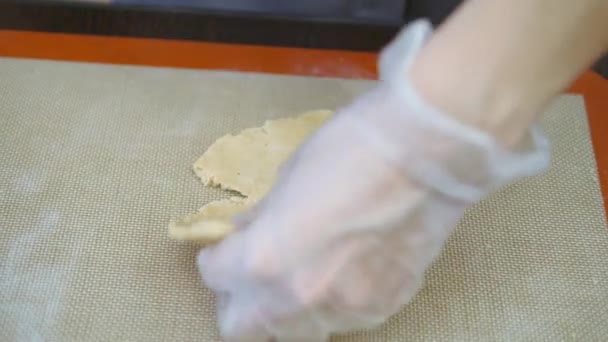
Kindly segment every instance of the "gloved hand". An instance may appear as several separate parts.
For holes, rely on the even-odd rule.
[[[427,21],[410,24],[381,54],[380,63],[381,82],[373,90],[337,112],[333,118],[302,145],[281,171],[278,182],[267,197],[253,211],[238,219],[239,231],[218,245],[202,250],[197,262],[204,281],[218,296],[218,317],[221,333],[226,340],[245,341],[268,341],[271,336],[280,341],[323,341],[332,333],[378,325],[408,302],[420,287],[424,272],[437,254],[466,208],[494,189],[517,178],[535,174],[548,165],[549,155],[548,144],[537,131],[530,132],[532,146],[525,151],[512,152],[500,146],[492,136],[477,129],[463,124],[425,103],[408,81],[408,67],[431,30]]]

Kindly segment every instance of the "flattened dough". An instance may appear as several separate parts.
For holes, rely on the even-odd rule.
[[[275,180],[277,171],[282,164],[300,144],[307,137],[331,116],[332,110],[318,110],[304,113],[296,117],[266,121],[264,126],[246,129],[235,135],[229,134],[218,139],[194,164],[194,170],[206,186],[216,186],[238,192],[241,196],[211,202],[204,206],[195,214],[187,216],[169,226],[169,234],[172,239],[208,244],[220,241],[235,229],[231,219],[256,204],[271,188]]]

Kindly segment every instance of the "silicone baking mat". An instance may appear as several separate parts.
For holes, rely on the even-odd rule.
[[[0,341],[218,341],[212,295],[201,283],[194,264],[197,247],[168,240],[167,222],[195,210],[208,201],[230,195],[203,187],[191,170],[191,165],[217,137],[276,118],[320,108],[334,109],[372,86],[374,82],[226,72],[116,66],[10,59],[0,60]],[[553,143],[553,165],[547,173],[509,186],[468,211],[440,258],[429,271],[425,286],[412,303],[378,329],[336,337],[334,341],[604,341],[608,335],[608,234],[583,102],[581,97],[563,96],[548,109],[542,124]]]

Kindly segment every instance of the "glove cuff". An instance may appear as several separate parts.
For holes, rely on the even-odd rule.
[[[549,143],[538,127],[531,128],[528,135],[520,148],[513,150],[503,146],[490,134],[475,127],[467,125],[444,113],[425,101],[419,94],[408,79],[409,70],[420,49],[426,42],[432,31],[430,23],[425,20],[418,20],[409,25],[382,51],[379,61],[379,69],[382,82],[374,94],[369,94],[373,100],[368,103],[382,103],[382,108],[392,108],[364,123],[367,127],[359,126],[370,142],[376,144],[379,151],[406,171],[408,175],[423,184],[453,198],[466,201],[475,202],[493,190],[517,179],[537,174],[548,166],[550,161],[550,152]],[[370,125],[377,129],[370,129]]]

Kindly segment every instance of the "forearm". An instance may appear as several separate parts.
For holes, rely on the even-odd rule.
[[[510,1],[488,0],[469,0],[463,5],[441,26],[423,49],[415,62],[410,76],[422,95],[432,103],[461,120],[491,132],[506,144],[514,144],[551,99],[570,84],[575,78],[608,48],[608,0],[516,0]]]

